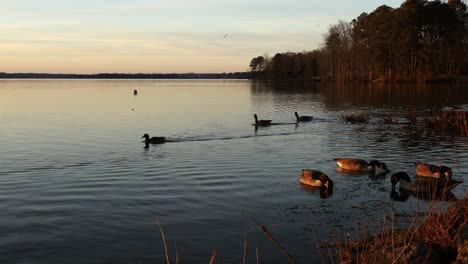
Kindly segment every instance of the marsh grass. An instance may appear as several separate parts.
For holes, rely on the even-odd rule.
[[[416,111],[415,107],[409,107],[407,112],[402,116],[407,120],[401,123],[396,117],[392,117],[386,114],[376,114],[377,117],[380,118],[383,124],[395,124],[420,125],[428,129],[435,131],[441,131],[455,133],[465,136],[468,136],[468,111],[464,111],[456,110],[456,107],[450,107],[453,109],[446,111],[442,110],[430,109],[430,111]],[[369,117],[362,114],[357,115],[353,114],[346,114],[341,117],[346,123],[359,123],[368,122]]]
[[[456,111],[452,110],[450,111],[443,111],[436,115],[431,118],[425,119],[424,123],[427,128],[458,132],[463,135],[468,135],[468,111]]]
[[[468,197],[456,202],[443,213],[441,209],[436,206],[435,200],[432,201],[428,212],[422,216],[416,213],[412,216],[412,220],[407,228],[397,228],[395,224],[399,217],[393,212],[390,218],[384,213],[382,224],[378,231],[372,235],[367,225],[362,226],[356,225],[356,237],[353,241],[347,236],[341,237],[334,232],[333,243],[327,243],[319,250],[319,254],[327,256],[330,263],[449,263],[453,261],[457,263],[467,263],[468,246],[466,242],[466,223],[468,219]]]
[[[388,216],[385,210],[377,231],[371,232],[368,224],[361,225],[356,223],[356,230],[353,240],[350,234],[344,234],[339,231],[332,231],[332,243],[316,241],[316,248],[322,263],[390,263],[394,264],[401,263],[468,263],[468,244],[466,240],[468,231],[466,224],[468,220],[468,196],[463,199],[456,201],[444,212],[437,205],[436,200],[432,200],[427,213],[416,212],[411,215],[404,215],[393,212]],[[259,224],[259,228],[269,240],[273,242],[282,253],[286,256],[289,263],[297,262],[263,225]],[[157,221],[161,234],[165,251],[166,264],[170,263],[164,232],[158,218]],[[405,217],[411,217],[408,228],[397,228],[395,223]],[[209,264],[219,263],[216,248],[208,259]],[[246,263],[247,249],[247,237],[244,236],[242,263]],[[256,264],[260,263],[258,247],[255,251]],[[175,264],[179,262],[178,250],[176,245],[176,251]]]

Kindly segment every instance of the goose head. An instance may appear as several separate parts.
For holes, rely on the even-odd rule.
[[[368,164],[368,166],[373,167],[379,167],[381,163],[379,161],[375,160],[371,160]]]
[[[387,168],[387,167],[385,163],[377,161],[378,160],[371,160],[368,164],[368,166],[376,168],[376,167],[387,172],[391,171]]]
[[[411,182],[411,179],[409,175],[405,172],[404,172],[401,171],[396,173],[391,176],[392,190],[395,190],[395,187],[397,183],[401,180],[408,181],[406,182]]]
[[[452,174],[452,169],[448,167],[444,166],[440,166],[440,173],[443,173],[444,174],[446,178],[451,178]]]
[[[387,172],[391,172],[390,171],[387,167],[385,163],[381,162],[379,168]]]
[[[325,174],[323,174],[319,176],[319,180],[323,183],[323,188],[332,189],[333,187],[333,181]]]

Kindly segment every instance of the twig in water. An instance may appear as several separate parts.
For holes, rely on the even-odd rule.
[[[216,249],[214,249],[213,254],[210,258],[209,264],[214,264],[215,259],[216,255]]]
[[[165,237],[163,230],[158,217],[156,219],[159,226],[163,241],[165,251],[166,259],[166,263],[169,264],[170,264],[168,253]]]
[[[176,255],[175,264],[178,264],[179,256],[178,250],[177,243],[175,243]]]
[[[275,243],[276,246],[282,251],[284,255],[288,257],[290,263],[297,263],[295,259],[281,246],[279,242],[272,237],[272,236],[261,223],[260,225],[259,225],[261,229],[268,238]]]
[[[246,264],[246,253],[247,249],[246,244],[246,235],[245,233],[244,242],[244,249],[243,260],[243,264]]]
[[[256,263],[258,264],[259,262],[259,254],[258,247],[256,247],[256,258],[257,262]]]

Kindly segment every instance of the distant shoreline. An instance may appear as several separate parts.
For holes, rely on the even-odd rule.
[[[135,74],[117,73],[109,73],[87,74],[65,74],[43,73],[8,73],[0,72],[0,79],[251,79],[251,72],[218,73],[184,73],[154,74],[147,74],[139,73]]]

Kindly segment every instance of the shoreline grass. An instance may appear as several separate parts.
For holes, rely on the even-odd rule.
[[[425,125],[427,128],[444,130],[447,131],[454,131],[459,133],[462,135],[468,135],[468,111],[458,111],[452,110],[450,111],[442,111],[435,116],[429,119],[424,120]]]
[[[437,207],[435,199],[430,201],[429,210],[424,213],[416,212],[411,215],[402,215],[392,211],[390,219],[384,211],[382,223],[375,233],[370,231],[368,224],[360,225],[356,223],[355,239],[351,239],[350,233],[342,236],[340,232],[332,231],[333,242],[321,241],[316,240],[316,250],[322,263],[342,263],[346,264],[357,263],[390,263],[395,264],[400,263],[404,264],[417,263],[468,263],[468,225],[468,195],[462,199],[454,202],[444,211]],[[272,235],[262,224],[258,224],[259,229],[263,232],[267,239],[273,242],[286,258],[282,262],[297,263],[296,259],[286,251],[285,247],[276,239]],[[165,260],[167,264],[171,263],[167,249],[166,239],[161,224],[157,218],[163,242],[165,253]],[[398,228],[396,223],[399,219],[410,216],[411,220],[408,227]],[[213,248],[213,252],[208,259],[209,264],[219,263],[217,250]],[[244,234],[242,263],[246,263],[247,249],[247,238]],[[258,246],[255,250],[256,263],[260,262]],[[179,254],[176,246],[175,264],[179,262]]]
[[[397,228],[395,224],[397,217],[393,211],[390,223],[384,213],[383,224],[378,233],[372,234],[366,226],[362,228],[356,226],[356,239],[351,241],[348,237],[340,238],[335,235],[333,243],[324,242],[322,248],[326,248],[326,253],[319,249],[319,254],[327,256],[331,263],[437,263],[468,263],[468,243],[466,239],[468,235],[468,229],[466,225],[468,218],[468,197],[455,202],[444,212],[435,206],[435,200],[431,201],[429,211],[422,217],[415,213],[410,224],[407,228]]]

